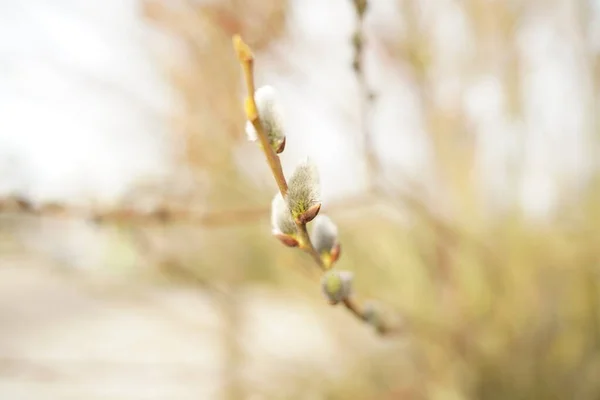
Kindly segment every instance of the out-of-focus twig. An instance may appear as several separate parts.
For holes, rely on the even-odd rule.
[[[147,210],[141,210],[134,207],[121,207],[106,209],[61,204],[57,202],[36,204],[22,197],[16,196],[11,196],[0,200],[0,215],[24,215],[63,218],[73,218],[86,219],[99,224],[123,222],[140,224],[165,223],[182,223],[205,226],[225,226],[254,221],[264,216],[269,210],[258,208],[252,209],[205,212],[198,210],[169,206],[160,206]]]
[[[270,207],[261,207],[216,211],[203,211],[195,209],[169,206],[160,206],[146,211],[137,209],[133,207],[120,207],[108,209],[97,209],[86,207],[61,204],[56,202],[37,205],[21,196],[10,196],[5,198],[0,198],[0,215],[15,215],[63,218],[74,218],[87,219],[97,223],[119,223],[124,222],[134,224],[142,224],[165,223],[173,224],[182,223],[207,227],[223,227],[255,222],[268,216]],[[340,211],[348,211],[373,204],[372,196],[356,196],[334,202],[328,206],[328,211],[333,212]]]
[[[364,21],[367,9],[369,4],[367,0],[352,0],[353,5],[357,16],[356,26],[352,37],[353,57],[352,66],[359,88],[359,105],[360,131],[367,170],[366,173],[368,185],[367,190],[372,192],[377,186],[377,178],[381,170],[374,146],[372,134],[369,129],[369,115],[371,106],[375,99],[375,95],[369,87],[367,82],[365,70],[365,42]]]

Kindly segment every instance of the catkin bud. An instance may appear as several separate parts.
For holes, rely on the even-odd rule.
[[[307,159],[298,165],[288,181],[287,203],[294,219],[301,223],[309,222],[316,217],[319,212],[321,206],[320,201],[320,184],[318,172],[316,165]]]
[[[280,193],[277,193],[272,200],[271,209],[271,216],[272,234],[278,238],[281,242],[290,247],[294,247],[298,246],[298,242],[295,237],[297,233],[297,228],[286,202],[283,198]]]
[[[256,103],[259,119],[268,140],[273,150],[277,153],[281,153],[285,147],[285,136],[283,124],[283,114],[276,90],[272,86],[266,85],[256,90],[254,97]],[[251,122],[247,120],[246,129],[246,133],[250,141],[257,141],[257,133]]]
[[[312,224],[311,235],[311,240],[315,248],[319,254],[330,253],[337,242],[338,234],[338,229],[331,219],[327,216],[323,215],[319,215],[314,220]]]
[[[334,305],[348,298],[352,293],[352,286],[353,274],[349,271],[340,271],[330,270],[322,278],[321,283],[322,291],[324,295],[331,304]]]
[[[310,234],[311,240],[315,249],[320,255],[324,263],[327,268],[331,267],[339,258],[341,250],[340,244],[338,242],[338,230],[336,226],[330,218],[324,215],[318,215],[314,220],[312,224],[311,235]]]

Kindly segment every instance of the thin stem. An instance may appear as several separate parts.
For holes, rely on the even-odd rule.
[[[356,300],[351,297],[349,297],[343,300],[344,306],[357,318],[365,322],[369,323],[369,322],[365,313]],[[393,332],[399,332],[399,329],[392,329],[386,324],[382,321],[374,325],[378,333],[382,334],[390,334]]]
[[[344,306],[358,318],[365,321],[365,317],[363,312],[355,301],[355,300],[349,297],[343,301]]]
[[[307,230],[307,227],[305,223],[297,223],[298,230],[300,237],[300,248],[311,256],[318,266],[324,271],[328,269],[320,255],[316,250],[313,245]]]
[[[365,50],[364,18],[368,5],[368,0],[353,0],[353,3],[357,18],[356,26],[352,37],[353,55],[353,59],[352,66],[359,89],[359,95],[360,133],[362,137],[363,152],[367,170],[367,191],[374,191],[377,186],[377,178],[381,171],[381,167],[377,157],[371,132],[369,130],[369,112],[375,97],[368,84],[364,68]]]

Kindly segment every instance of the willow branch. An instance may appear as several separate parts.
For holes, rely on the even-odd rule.
[[[242,39],[238,34],[233,37],[233,44],[244,75],[247,91],[247,96],[245,104],[246,117],[252,124],[255,129],[263,151],[265,155],[273,176],[279,188],[281,195],[285,198],[288,188],[279,157],[273,150],[260,120],[254,96],[256,89],[254,77],[254,57],[250,48]],[[327,269],[319,254],[315,249],[308,234],[306,223],[296,221],[300,238],[300,248],[311,256],[313,259],[322,270]]]
[[[277,183],[282,196],[285,196],[287,192],[287,182],[283,173],[279,157],[274,152],[269,142],[261,123],[254,97],[255,87],[253,72],[253,67],[254,59],[250,47],[245,43],[239,35],[233,36],[233,45],[242,68],[248,92],[245,105],[246,116],[255,128],[257,135],[270,167],[272,173]],[[332,266],[330,262],[325,262],[321,256],[315,249],[307,230],[307,226],[306,222],[296,220],[299,236],[299,247],[311,256],[319,268],[323,271],[329,270]],[[371,323],[365,309],[351,296],[348,296],[340,302],[344,304],[345,308],[361,321]],[[386,323],[379,323],[375,325],[379,334],[385,334],[394,331]]]

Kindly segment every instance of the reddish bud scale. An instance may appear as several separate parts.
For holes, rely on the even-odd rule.
[[[330,255],[332,264],[338,261],[339,258],[341,254],[341,246],[338,242],[331,250]]]
[[[292,236],[280,233],[278,234],[274,234],[275,237],[281,242],[288,247],[298,247],[299,243],[297,239]]]
[[[297,221],[301,224],[305,224],[311,221],[317,216],[319,212],[321,207],[321,203],[318,203],[309,208],[307,211],[298,216]]]

